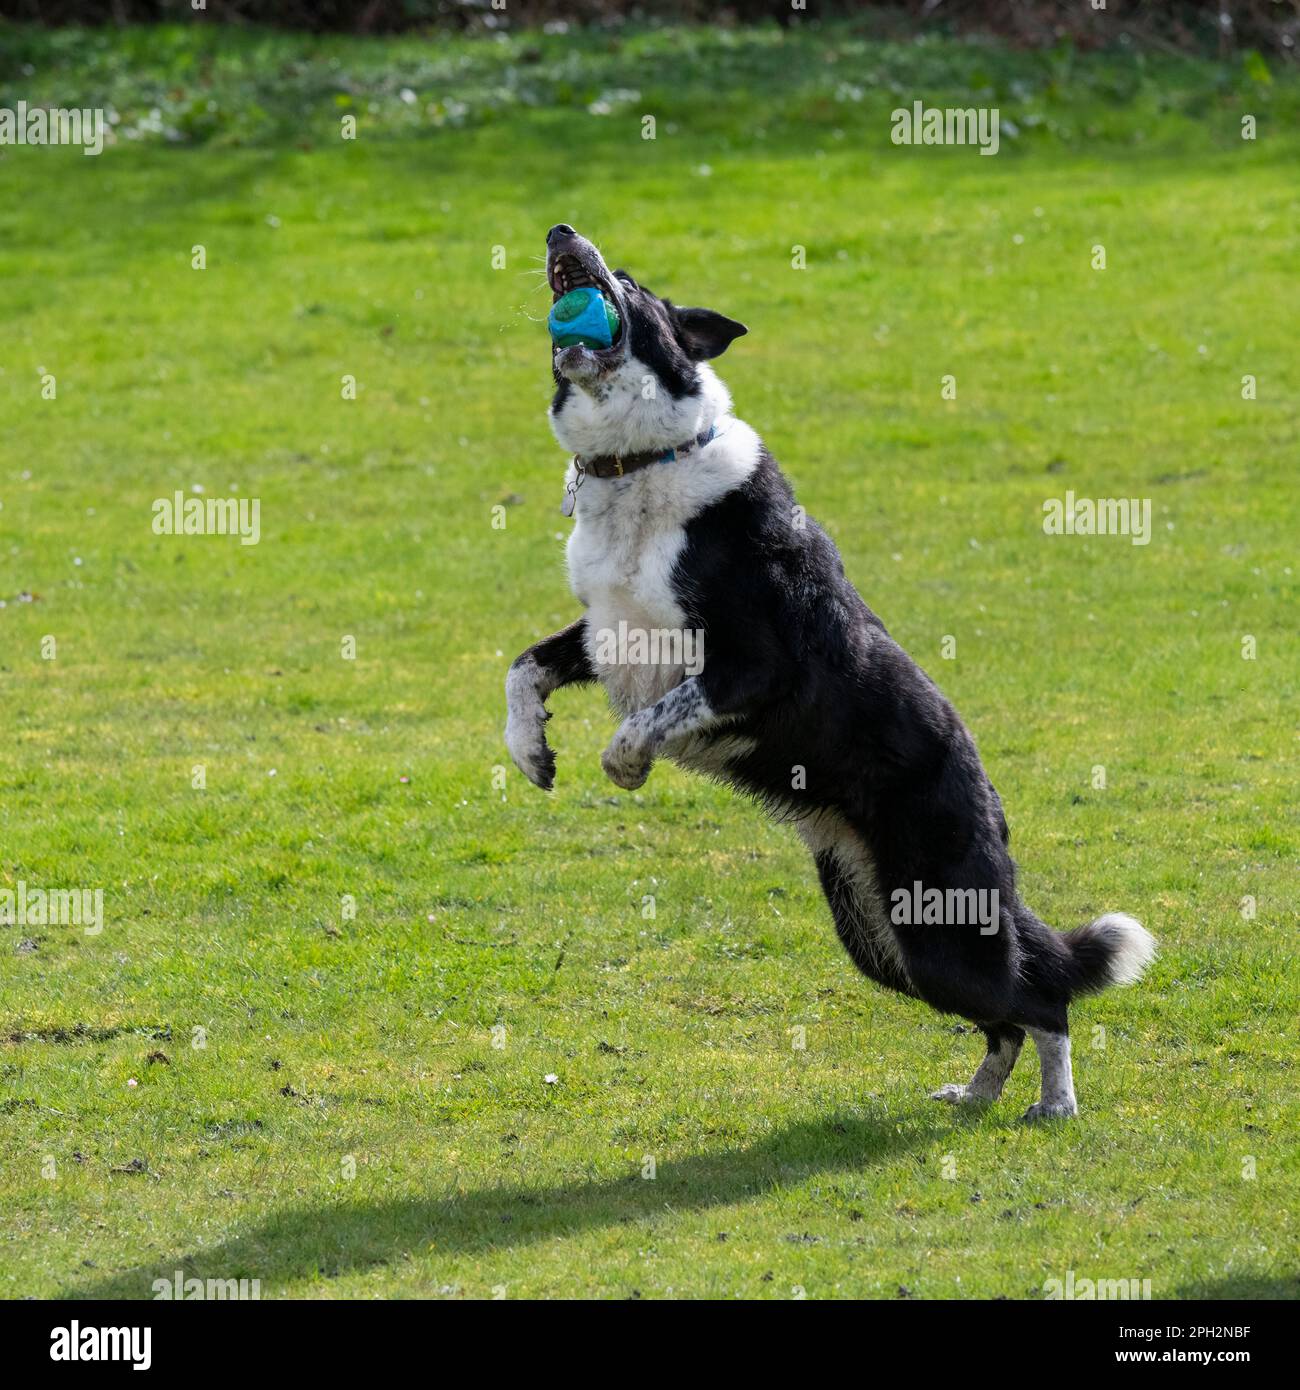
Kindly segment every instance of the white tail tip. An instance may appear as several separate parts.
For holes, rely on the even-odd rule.
[[[1111,955],[1108,970],[1110,983],[1120,985],[1132,984],[1139,980],[1156,954],[1156,939],[1134,918],[1124,913],[1110,913],[1097,918],[1091,928],[1105,939],[1110,947]]]

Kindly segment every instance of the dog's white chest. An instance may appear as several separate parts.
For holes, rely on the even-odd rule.
[[[616,707],[625,715],[647,707],[707,664],[706,634],[689,630],[673,580],[687,542],[687,526],[703,511],[743,484],[757,466],[761,447],[757,435],[742,422],[727,417],[717,420],[717,437],[688,457],[646,467],[619,479],[585,478],[575,495],[574,527],[566,549],[571,591],[586,606],[585,631],[588,656]],[[566,482],[572,485],[577,474],[571,465]]]
[[[683,680],[686,667],[681,659],[686,620],[673,589],[672,576],[686,539],[682,517],[664,494],[665,480],[650,469],[621,480],[585,480],[567,550],[570,588],[586,607],[586,647],[603,686],[622,713],[627,714],[651,705]]]

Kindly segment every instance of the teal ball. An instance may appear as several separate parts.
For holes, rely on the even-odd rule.
[[[548,329],[555,345],[561,348],[578,345],[590,348],[608,348],[616,338],[620,325],[620,318],[614,305],[596,287],[584,287],[570,291],[554,303],[548,318]]]

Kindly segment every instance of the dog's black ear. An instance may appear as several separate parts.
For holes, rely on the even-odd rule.
[[[672,315],[678,339],[687,355],[696,361],[717,357],[724,352],[732,340],[747,333],[746,326],[717,312],[702,308],[673,306]]]

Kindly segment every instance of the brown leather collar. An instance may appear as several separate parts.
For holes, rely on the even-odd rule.
[[[575,456],[574,462],[579,474],[587,474],[603,479],[620,477],[653,464],[672,462],[709,442],[714,436],[714,427],[710,428],[683,444],[668,449],[625,455],[612,455],[585,457]]]

